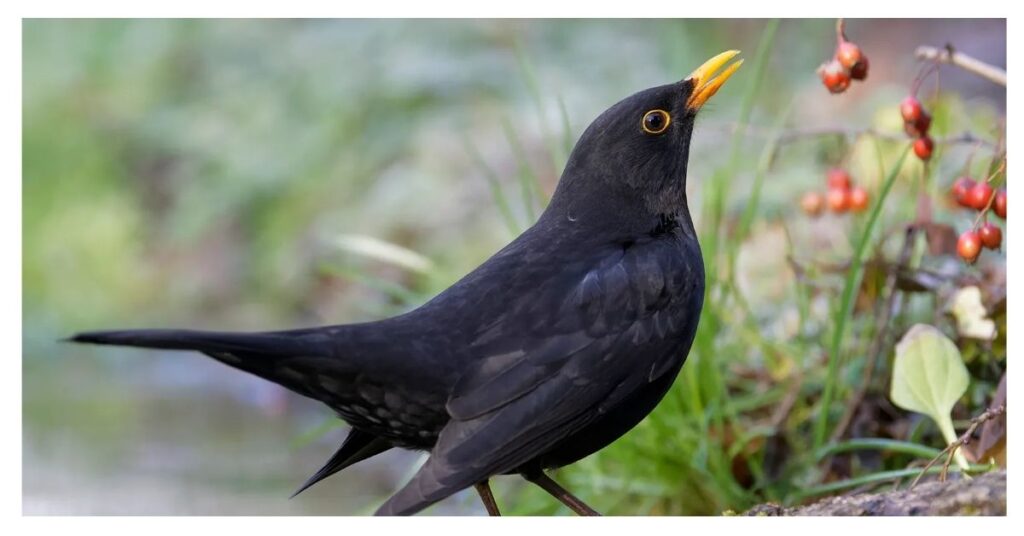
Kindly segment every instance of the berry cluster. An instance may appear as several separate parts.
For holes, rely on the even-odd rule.
[[[863,53],[858,45],[846,39],[842,18],[837,22],[837,38],[838,42],[836,50],[832,59],[822,64],[817,71],[825,87],[832,93],[836,94],[844,92],[849,86],[852,80],[865,80],[868,72],[868,59]]]
[[[911,94],[900,103],[900,111],[904,121],[905,132],[914,140],[913,149],[915,154],[923,161],[928,161],[931,157],[935,143],[928,134],[931,123],[931,116],[926,112],[918,99]]]
[[[824,196],[816,191],[806,192],[801,199],[801,207],[805,213],[813,217],[820,215],[823,211],[826,204],[832,212],[839,214],[849,211],[859,213],[867,209],[870,201],[869,193],[863,187],[853,184],[850,174],[842,168],[833,168],[827,172],[827,192]]]
[[[976,181],[967,176],[956,179],[953,184],[950,191],[953,200],[961,206],[976,210],[979,214],[972,228],[961,234],[957,244],[957,252],[966,262],[971,263],[975,262],[981,253],[982,247],[995,250],[1001,246],[1002,238],[1002,231],[999,226],[987,221],[987,214],[990,210],[1005,221],[1006,217],[1007,193],[1003,187],[996,191],[990,185],[988,180]]]

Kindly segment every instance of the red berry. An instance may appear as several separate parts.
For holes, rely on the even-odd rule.
[[[913,146],[914,153],[922,160],[925,161],[929,160],[932,154],[934,144],[931,138],[927,136],[925,136],[915,140]]]
[[[862,212],[868,208],[869,202],[869,194],[865,189],[859,186],[855,186],[850,190],[849,197],[850,209],[854,212]]]
[[[862,81],[866,79],[868,71],[869,62],[867,56],[862,56],[860,61],[855,64],[850,70],[850,75],[852,79]]]
[[[830,92],[835,94],[844,92],[848,87],[850,83],[850,75],[847,69],[835,59],[834,59],[819,67],[819,74],[823,83]]]
[[[859,46],[849,41],[843,41],[838,45],[835,56],[836,60],[844,67],[847,69],[853,69],[861,60],[863,56]]]
[[[971,206],[968,202],[968,194],[977,183],[972,178],[965,176],[957,179],[953,184],[951,188],[951,194],[954,200],[960,205],[967,208],[971,208]]]
[[[801,206],[805,213],[813,217],[820,215],[824,207],[824,198],[819,192],[806,192],[802,197],[800,202]]]
[[[1002,239],[1002,231],[998,226],[990,222],[985,222],[980,228],[977,233],[980,240],[984,247],[994,250],[1000,247]]]
[[[905,122],[904,126],[905,128],[905,132],[910,136],[916,138],[926,136],[930,127],[932,117],[925,112],[921,112],[917,120],[912,122]]]
[[[982,245],[980,238],[976,232],[972,230],[968,230],[961,234],[958,240],[957,249],[959,256],[969,263],[974,263],[980,253]]]
[[[1005,189],[1001,188],[996,194],[995,202],[994,200],[993,205],[993,209],[996,214],[1001,218],[1005,220],[1006,218],[1007,194]]]
[[[900,103],[900,112],[905,122],[912,123],[918,120],[918,119],[923,112],[922,104],[913,96],[908,96]]]
[[[848,189],[851,185],[851,177],[848,172],[841,168],[836,167],[831,169],[827,173],[827,185],[830,190],[836,188],[841,189]]]
[[[842,213],[847,211],[850,207],[850,190],[847,188],[829,188],[826,196],[829,207],[834,213]]]
[[[977,210],[984,210],[988,205],[993,193],[993,189],[985,180],[977,183],[969,190],[968,190],[966,199],[968,206]]]

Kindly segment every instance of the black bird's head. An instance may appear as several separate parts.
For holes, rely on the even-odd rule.
[[[567,219],[574,222],[583,220],[619,226],[622,218],[636,221],[647,217],[686,211],[685,182],[691,135],[697,113],[704,104],[742,64],[741,60],[730,65],[715,77],[716,72],[737,55],[739,51],[726,51],[710,59],[681,81],[641,91],[613,105],[590,124],[573,150],[549,207],[547,216]]]

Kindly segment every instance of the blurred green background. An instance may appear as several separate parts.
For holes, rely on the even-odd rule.
[[[813,72],[834,47],[834,21],[731,20],[374,21],[26,20],[23,26],[23,510],[28,514],[367,514],[411,473],[420,455],[394,452],[354,467],[289,501],[287,496],[331,454],[345,432],[324,407],[198,355],[70,346],[54,341],[78,330],[120,327],[186,327],[249,330],[363,321],[395,314],[424,302],[508,242],[539,213],[577,136],[603,109],[637,90],[679,79],[716,52],[739,47],[749,62],[702,112],[691,153],[689,190],[697,227],[708,234],[708,192],[730,180],[714,220],[732,226],[745,208],[771,126],[889,127],[915,73],[914,46],[955,41],[960,48],[996,65],[1005,65],[1005,21],[850,21],[848,30],[872,59],[869,79],[840,97],[827,94]],[[698,343],[666,407],[681,417],[655,434],[642,424],[632,444],[587,460],[560,478],[600,508],[617,513],[717,513],[773,496],[715,468],[716,431],[692,406],[709,407],[698,392],[705,365],[724,372],[774,359],[746,335],[723,334]],[[812,233],[839,258],[851,250],[843,235],[850,224],[836,217],[810,227],[796,216],[799,193],[818,184],[836,149],[827,143],[795,145],[780,155],[760,194],[758,216],[738,253],[736,272],[759,331],[781,342],[793,338],[792,277],[786,266],[784,232],[761,221],[791,218],[794,242]],[[990,127],[1005,108],[1005,91],[949,68],[942,73],[942,89],[960,96],[949,120],[936,126],[951,134],[969,128],[994,140]],[[498,504],[516,513],[554,513],[554,503],[511,479],[497,479]],[[434,508],[435,513],[482,513],[475,496],[466,492]],[[852,160],[853,174],[874,187],[881,180],[875,160]],[[762,130],[734,136],[741,113]],[[762,68],[750,61],[761,46]],[[381,243],[405,248],[397,257]],[[802,366],[785,360],[774,371]],[[642,461],[676,458],[666,466]],[[664,449],[659,459],[642,448]],[[760,382],[751,392],[773,392]]]

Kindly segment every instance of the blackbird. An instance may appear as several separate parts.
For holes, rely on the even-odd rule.
[[[196,351],[326,404],[352,427],[338,452],[295,493],[347,467],[395,447],[429,451],[431,455],[412,479],[377,510],[377,515],[410,515],[474,485],[492,516],[499,513],[487,481],[497,474],[519,474],[542,487],[581,516],[598,514],[543,473],[572,463],[602,449],[638,424],[662,399],[682,367],[694,338],[703,302],[705,278],[701,252],[687,204],[686,175],[693,122],[700,108],[742,64],[740,59],[715,76],[739,51],[726,51],[710,59],[682,81],[643,90],[613,105],[590,124],[575,146],[548,207],[533,226],[462,279],[416,310],[380,321],[282,331],[245,333],[181,330],[128,330],[79,333],[71,342]]]

